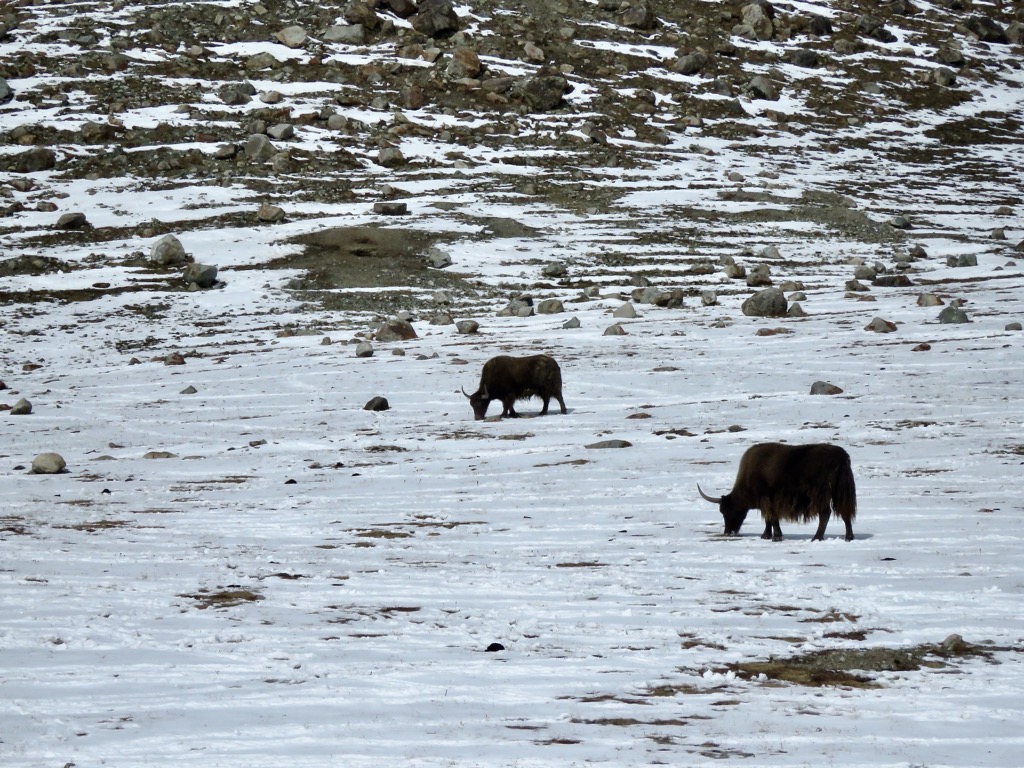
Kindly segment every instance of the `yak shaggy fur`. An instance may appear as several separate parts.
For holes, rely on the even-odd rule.
[[[493,357],[484,364],[478,390],[469,397],[476,420],[484,419],[489,403],[496,399],[503,404],[502,417],[518,417],[514,407],[514,401],[537,397],[542,398],[542,409],[539,415],[547,415],[550,399],[554,398],[559,404],[562,415],[567,411],[562,395],[562,382],[560,369],[557,362],[548,355],[541,354],[524,357],[513,357],[504,355]]]
[[[719,499],[711,499],[698,489],[705,499],[719,503],[727,535],[737,535],[749,509],[759,509],[766,524],[762,539],[782,540],[780,521],[807,522],[818,520],[818,528],[812,540],[822,540],[832,511],[844,521],[846,540],[853,540],[852,521],[856,515],[856,489],[849,456],[843,448],[830,444],[788,445],[779,443],[765,443],[751,446],[742,457],[732,491]]]

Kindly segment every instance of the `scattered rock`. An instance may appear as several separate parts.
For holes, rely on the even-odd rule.
[[[474,334],[478,332],[480,327],[478,322],[471,320],[461,320],[456,323],[456,329],[461,334]]]
[[[552,298],[541,301],[537,304],[536,311],[539,314],[555,314],[564,312],[564,306],[561,300]]]
[[[632,443],[628,441],[620,439],[609,439],[586,445],[585,447],[589,449],[606,449],[625,448],[632,447]]]
[[[581,327],[581,323],[578,317],[574,316],[566,321],[561,325],[562,329],[576,329]]]
[[[950,305],[944,308],[939,314],[938,319],[940,323],[947,324],[961,324],[971,322],[966,312],[959,307]]]
[[[11,407],[9,413],[12,415],[27,415],[32,413],[32,405],[30,401],[24,398],[21,398]]]
[[[1005,325],[1004,330],[1009,331],[1022,331],[1022,322],[1012,322]]]
[[[878,333],[887,333],[896,331],[897,327],[895,323],[876,317],[864,328],[864,330],[871,331]]]
[[[788,302],[782,289],[772,287],[758,292],[747,298],[741,305],[741,310],[745,316],[764,317],[782,317],[787,314]]]
[[[837,395],[843,393],[843,389],[830,383],[820,380],[813,383],[810,390],[810,395]]]
[[[356,357],[363,358],[373,357],[374,349],[371,343],[366,341],[360,341],[357,345],[354,353]]]
[[[393,216],[408,214],[408,206],[406,202],[388,201],[374,203],[373,208],[373,212],[382,215]]]
[[[215,265],[209,265],[193,263],[186,266],[183,275],[183,279],[187,285],[196,289],[207,289],[212,287],[217,283],[218,267]]]
[[[307,33],[301,26],[293,25],[281,29],[276,35],[277,40],[288,48],[297,49],[303,46],[307,38]]]
[[[154,266],[163,267],[180,266],[189,262],[193,259],[187,254],[181,242],[172,234],[167,234],[160,238],[152,247],[150,254],[150,261]]]
[[[379,343],[410,340],[418,337],[411,323],[407,320],[399,318],[392,318],[381,325],[375,333],[374,337]]]
[[[283,222],[285,219],[285,213],[284,209],[276,205],[268,203],[262,203],[257,211],[256,217],[261,222],[274,224]]]
[[[381,396],[375,396],[364,405],[364,410],[373,411],[384,411],[389,410],[390,407],[387,399]]]
[[[78,230],[83,229],[89,226],[87,219],[84,213],[78,212],[72,212],[61,215],[55,225],[55,228],[59,230]]]
[[[621,319],[633,319],[637,317],[637,314],[635,308],[631,302],[626,302],[612,312],[612,316]]]
[[[606,328],[602,335],[607,336],[618,336],[627,335],[627,333],[621,324],[616,323]]]
[[[45,452],[36,456],[33,460],[30,472],[32,474],[58,474],[64,472],[67,466],[65,460],[60,454],[53,452]]]

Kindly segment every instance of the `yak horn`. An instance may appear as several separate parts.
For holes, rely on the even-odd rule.
[[[462,386],[461,389],[464,396],[471,399],[471,395],[465,392],[464,386]]]
[[[701,497],[707,501],[716,504],[721,502],[721,497],[717,497],[717,498],[709,496],[703,492],[698,483],[697,485],[698,491]]]

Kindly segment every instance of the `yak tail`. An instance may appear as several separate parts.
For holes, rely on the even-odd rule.
[[[853,520],[856,516],[856,489],[854,477],[848,455],[845,460],[837,470],[834,481],[832,502],[835,514],[845,520]]]

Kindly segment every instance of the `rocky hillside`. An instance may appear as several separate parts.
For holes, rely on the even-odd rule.
[[[323,289],[419,282],[491,305],[505,294],[559,283],[565,288],[616,283],[632,273],[685,285],[687,276],[716,270],[719,258],[765,240],[767,228],[781,226],[790,238],[827,231],[867,258],[894,250],[908,227],[985,239],[1014,225],[1021,192],[1024,9],[1018,3],[971,0],[736,3],[660,0],[531,0],[519,3],[377,0],[329,4],[297,2],[96,2],[77,3],[9,2],[0,7],[0,136],[1,274],[118,266],[154,272],[147,288],[180,289],[145,253],[155,236],[197,230],[263,227],[269,230],[288,221],[303,250],[250,255],[242,267],[287,266],[305,271],[290,287],[324,299]],[[542,229],[479,210],[510,199],[587,218],[586,248],[555,256],[567,269],[546,274],[507,255],[500,276],[482,282],[457,251],[496,238],[543,237]],[[197,204],[189,211],[146,210],[132,194],[194,187]],[[369,229],[323,238],[325,216],[378,205]],[[333,306],[388,312],[410,302],[407,297],[332,295]],[[125,196],[123,210],[98,222],[88,195],[115,183]],[[694,205],[657,209],[657,188],[694,189]],[[951,204],[963,206],[969,228],[955,232],[932,219]],[[429,204],[430,226],[391,217]],[[5,304],[39,296],[5,288]],[[138,290],[139,280],[103,286],[102,291]],[[401,238],[379,234],[398,222],[408,227]],[[815,183],[792,184],[794,168]],[[654,196],[629,196],[641,186]]]

